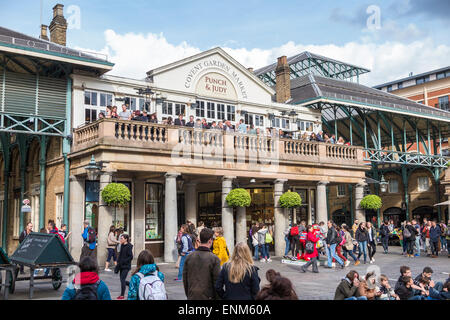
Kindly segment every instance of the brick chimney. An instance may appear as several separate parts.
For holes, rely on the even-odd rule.
[[[53,8],[53,18],[51,22],[49,27],[50,31],[50,40],[53,42],[66,47],[66,33],[68,24],[66,20],[63,15],[63,4],[56,4]]]
[[[42,39],[48,41],[49,41],[48,35],[47,34],[48,26],[43,24],[41,26],[41,30],[40,39]]]
[[[287,56],[282,56],[278,58],[276,69],[275,71],[276,75],[276,101],[280,103],[284,103],[291,98],[290,83],[290,70],[289,66],[287,62]]]

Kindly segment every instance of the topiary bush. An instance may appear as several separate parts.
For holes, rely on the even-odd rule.
[[[291,208],[298,207],[302,204],[302,200],[300,196],[297,192],[293,192],[289,191],[284,193],[280,196],[279,202],[280,206],[284,208]]]
[[[376,195],[367,195],[362,199],[360,203],[360,207],[363,209],[370,210],[377,210],[381,208],[382,206],[382,201],[380,197]]]
[[[246,207],[250,206],[251,202],[251,198],[250,193],[245,189],[241,188],[237,188],[230,191],[226,198],[226,201],[229,207]]]
[[[128,187],[121,183],[110,183],[102,190],[101,195],[103,201],[109,206],[115,206],[122,207],[127,206],[131,198],[130,189],[129,191]]]

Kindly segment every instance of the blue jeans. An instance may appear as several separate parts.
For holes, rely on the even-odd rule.
[[[358,242],[359,246],[358,261],[363,253],[364,256],[364,262],[366,262],[367,258],[367,241],[362,241],[364,242]]]
[[[177,279],[180,280],[182,279],[183,271],[184,264],[187,257],[189,253],[187,253],[183,256],[181,256],[181,258],[179,266],[179,270]]]
[[[425,300],[426,298],[424,296],[420,295],[417,295],[413,296],[407,300]]]
[[[338,264],[343,265],[343,261],[342,260],[336,253],[336,248],[337,244],[331,244],[329,248],[327,244],[327,248],[326,246],[327,253],[328,265],[330,268],[332,265],[332,258],[334,258]]]
[[[351,297],[343,299],[346,300],[367,300],[367,297],[366,296],[362,296],[358,297],[353,296]]]
[[[415,242],[416,252],[419,256],[421,252],[420,245],[420,237],[418,236],[416,236]]]
[[[441,242],[441,249],[445,249],[447,248],[446,244],[447,245],[446,241],[446,237],[445,236],[441,236],[440,238]]]
[[[265,245],[265,252],[268,260],[270,258],[269,249],[269,244],[265,244],[264,247]]]
[[[254,259],[255,261],[259,260],[259,245],[255,245],[257,246],[254,246]]]
[[[347,256],[347,254],[351,256],[349,257],[352,257],[355,262],[358,260],[353,253],[353,251],[352,250],[348,250],[344,248],[343,249],[343,254],[346,259],[348,259]]]
[[[284,254],[285,256],[288,255],[288,254],[290,250],[290,241],[286,235],[285,237],[285,241],[286,245],[285,250],[285,254]]]

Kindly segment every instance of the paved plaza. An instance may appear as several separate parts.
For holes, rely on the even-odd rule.
[[[272,262],[268,263],[257,262],[256,265],[260,268],[261,286],[266,284],[265,274],[268,269],[272,268],[289,278],[293,282],[296,292],[300,299],[333,299],[336,286],[349,270],[356,269],[362,276],[372,269],[387,275],[391,281],[391,285],[394,285],[399,275],[399,268],[402,264],[410,266],[414,277],[420,273],[425,266],[429,266],[434,270],[433,279],[436,281],[444,281],[448,278],[450,269],[450,260],[444,252],[439,257],[434,259],[424,256],[412,258],[403,257],[400,253],[400,247],[390,247],[390,253],[386,255],[379,252],[375,255],[375,264],[361,264],[355,267],[353,263],[345,269],[327,269],[319,266],[319,274],[315,274],[310,272],[304,274],[299,271],[300,267],[281,263],[281,259],[275,257]],[[178,269],[172,264],[159,263],[160,270],[165,274],[166,279],[165,281],[169,299],[182,300],[186,299],[182,282],[174,282]],[[50,284],[37,285],[34,295],[34,300],[43,299],[60,299],[65,288],[65,284],[57,291],[53,290]],[[119,276],[111,272],[106,272],[102,271],[100,277],[108,286],[110,290],[112,298],[114,299],[120,294],[120,283]],[[16,282],[16,292],[8,298],[10,299],[28,299],[28,282]],[[379,245],[379,251],[383,251]]]

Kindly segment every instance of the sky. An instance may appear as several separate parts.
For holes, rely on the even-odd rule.
[[[142,79],[147,71],[209,49],[220,46],[244,66],[256,69],[275,62],[277,57],[284,55],[291,56],[306,50],[370,69],[371,72],[361,77],[360,82],[371,86],[408,76],[410,72],[416,74],[450,65],[450,0],[389,0],[381,1],[323,0],[319,1],[287,0],[270,1],[262,0],[229,0],[217,1],[195,0],[186,1],[160,0],[0,0],[0,26],[34,36],[39,37],[41,21],[49,26],[52,16],[52,8],[57,3],[64,4],[64,14],[69,23],[67,34],[67,45],[73,48],[105,54],[115,65],[110,74]]]

